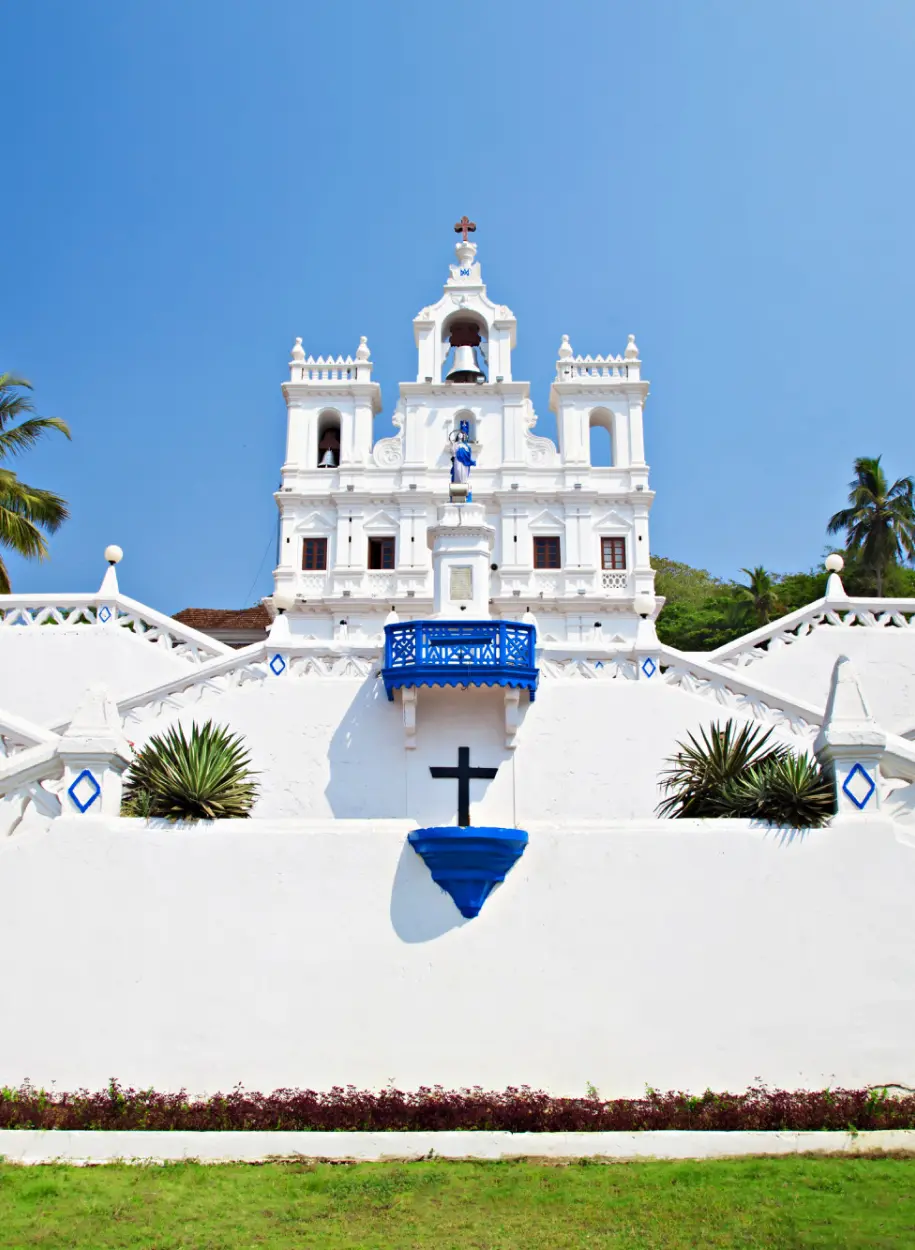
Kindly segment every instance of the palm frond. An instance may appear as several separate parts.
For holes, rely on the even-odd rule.
[[[34,417],[4,430],[0,422],[0,460],[18,454],[35,446],[46,431],[52,429],[59,431],[70,440],[71,436],[70,429],[62,419],[54,417]]]
[[[47,547],[42,533],[28,517],[5,505],[4,493],[0,490],[0,545],[4,546],[25,558],[43,560],[47,558]]]
[[[32,390],[32,384],[26,379],[10,373],[0,373],[0,431],[9,422],[17,419],[25,413],[34,412],[34,404],[29,396],[20,392]]]
[[[48,552],[42,530],[53,534],[69,516],[66,501],[56,493],[25,484],[11,470],[0,467],[0,547],[9,548],[25,558],[46,559]],[[31,384],[27,379],[8,372],[0,373],[0,466],[8,459],[33,448],[45,433],[54,430],[71,438],[69,427],[61,418],[32,416],[35,410],[30,394]],[[8,569],[0,564],[0,593],[9,593],[11,589]]]
[[[846,549],[874,578],[877,594],[881,594],[888,569],[902,560],[915,558],[915,483],[911,477],[901,478],[889,485],[879,457],[860,457],[854,462],[855,477],[849,485],[848,507],[837,511],[826,524],[829,533],[844,531]]]
[[[0,515],[4,512],[12,513],[46,529],[54,533],[68,517],[69,513],[66,501],[55,493],[31,486],[23,482],[14,474],[7,470],[0,469]]]

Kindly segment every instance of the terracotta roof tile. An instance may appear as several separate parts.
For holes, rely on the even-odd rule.
[[[173,615],[173,619],[199,630],[242,630],[246,629],[264,631],[269,628],[270,620],[267,610],[262,604],[250,608],[239,609],[186,608]]]

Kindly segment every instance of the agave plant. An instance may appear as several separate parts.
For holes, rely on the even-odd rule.
[[[787,757],[790,753],[787,747],[770,741],[772,731],[747,724],[737,729],[733,720],[728,720],[723,726],[716,722],[707,730],[700,730],[700,741],[690,734],[687,743],[678,743],[680,750],[666,761],[669,767],[662,775],[660,785],[665,796],[657,809],[659,816],[676,818],[719,816],[723,813],[716,805],[723,786],[752,769]]]
[[[193,724],[188,738],[181,726],[171,728],[161,735],[151,738],[135,756],[127,774],[122,807],[123,815],[164,818],[172,821],[248,817],[257,797],[258,787],[249,766],[249,755],[240,736],[208,720],[202,725]]]
[[[834,788],[832,780],[815,759],[787,754],[750,767],[745,773],[726,782],[711,802],[718,815],[759,819],[771,824],[796,828],[814,828],[823,826],[835,812]]]

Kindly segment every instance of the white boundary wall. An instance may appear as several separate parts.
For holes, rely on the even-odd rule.
[[[416,1161],[429,1158],[491,1160],[527,1158],[564,1159],[670,1160],[805,1154],[859,1154],[915,1150],[915,1130],[891,1130],[856,1133],[834,1131],[770,1132],[671,1131],[568,1133],[450,1132],[322,1132],[260,1131],[244,1132],[0,1130],[0,1158],[27,1165],[58,1162],[81,1164],[194,1160],[207,1163],[256,1162],[273,1159],[300,1159],[351,1162]]]
[[[248,1088],[417,1085],[505,1087],[524,1083],[558,1094],[582,1094],[590,1081],[604,1097],[641,1095],[647,1083],[660,1088],[741,1090],[759,1081],[786,1088],[915,1082],[915,854],[888,820],[866,819],[799,836],[733,822],[623,822],[605,826],[529,824],[530,844],[523,858],[473,921],[464,921],[407,843],[408,821],[228,822],[197,828],[145,828],[140,821],[63,817],[0,842],[0,947],[6,954],[9,988],[0,1039],[0,1081],[100,1087],[112,1076],[127,1084],[202,1093],[244,1084]]]

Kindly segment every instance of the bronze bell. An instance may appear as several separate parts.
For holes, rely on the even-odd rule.
[[[477,352],[481,339],[479,327],[473,321],[458,321],[452,327],[450,333],[450,345],[454,350],[453,366],[445,378],[445,382],[458,383],[474,383],[485,380],[485,374],[481,367]]]
[[[475,347],[467,345],[455,347],[453,365],[445,380],[454,383],[467,382],[474,383],[480,380],[485,380],[485,375],[479,366]]]

